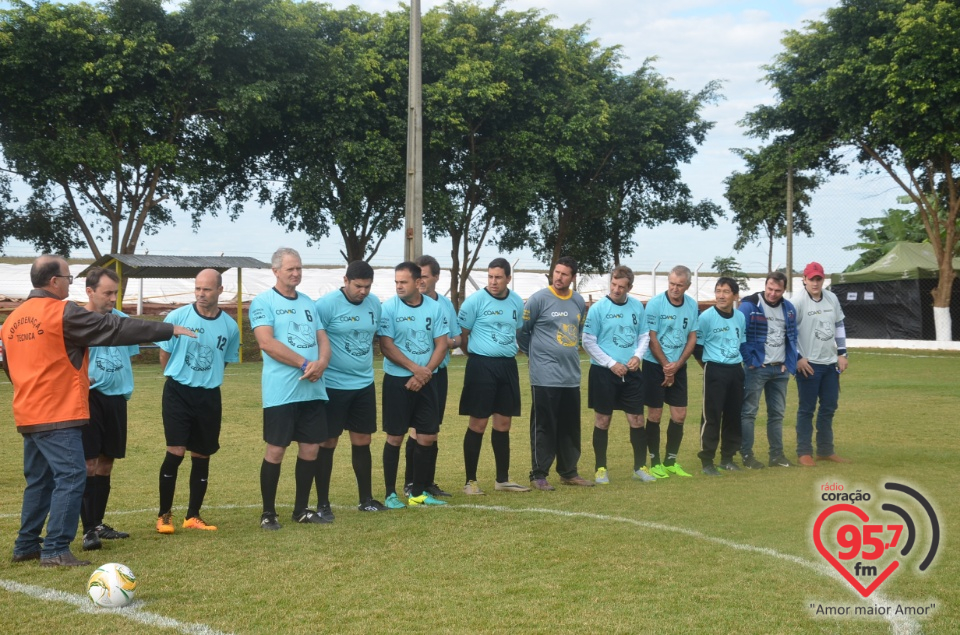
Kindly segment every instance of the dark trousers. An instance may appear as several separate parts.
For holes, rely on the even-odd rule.
[[[714,362],[707,362],[704,369],[703,388],[703,401],[700,434],[700,450],[698,456],[704,464],[713,463],[719,442],[722,461],[730,461],[739,450],[742,436],[741,425],[741,417],[744,389],[744,372],[741,364],[722,364]]]
[[[581,452],[580,391],[579,387],[552,387],[532,386],[532,400],[530,433],[532,460],[531,479],[547,478],[552,462],[556,459],[556,472],[563,478],[572,478],[578,474],[577,467]]]

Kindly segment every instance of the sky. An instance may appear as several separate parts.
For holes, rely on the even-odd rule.
[[[670,80],[672,87],[696,93],[712,80],[722,80],[724,100],[703,110],[704,118],[717,123],[693,160],[683,167],[683,177],[692,190],[694,200],[710,199],[726,209],[723,180],[743,164],[730,148],[758,147],[760,141],[746,137],[737,122],[757,105],[773,102],[773,93],[762,81],[762,65],[772,62],[785,30],[802,28],[804,21],[818,19],[826,9],[837,4],[835,0],[631,0],[507,0],[506,8],[520,10],[535,8],[555,17],[555,25],[563,27],[589,22],[590,36],[605,46],[622,46],[624,73],[637,69],[646,58],[656,57],[653,67]],[[186,212],[176,214],[177,227],[165,227],[137,250],[158,254],[185,255],[245,255],[266,260],[279,245],[299,249],[306,264],[342,264],[342,241],[337,233],[309,248],[302,233],[289,233],[270,219],[270,210],[252,203],[237,222],[206,216],[195,234]],[[876,216],[895,204],[899,192],[888,178],[877,176],[858,178],[856,167],[849,176],[832,179],[815,194],[810,210],[814,238],[798,237],[794,242],[794,270],[812,260],[819,260],[828,271],[839,271],[856,259],[856,253],[841,249],[855,242],[858,218]],[[680,263],[707,271],[715,257],[735,257],[744,271],[762,273],[767,267],[767,242],[735,252],[732,247],[738,235],[729,220],[719,219],[717,228],[706,230],[669,224],[642,230],[634,237],[638,248],[624,263],[639,271],[662,270]],[[386,267],[402,260],[402,238],[399,232],[387,238],[371,262]],[[503,254],[523,269],[544,267],[528,252],[501,254],[492,246],[481,250],[481,263]],[[331,1],[337,8],[355,4],[374,13],[398,8],[398,3],[384,0]],[[450,266],[450,243],[431,244],[425,240],[424,251],[435,256],[443,266]],[[34,249],[28,245],[9,243],[7,255],[33,255]],[[785,241],[774,245],[774,267],[786,264]],[[423,13],[441,2],[421,0]],[[89,255],[89,251],[78,250],[75,255]]]

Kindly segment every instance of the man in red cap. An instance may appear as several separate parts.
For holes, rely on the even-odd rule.
[[[796,426],[798,463],[802,466],[815,467],[812,442],[814,413],[816,412],[816,459],[842,463],[850,462],[835,453],[833,441],[833,417],[838,405],[840,387],[839,376],[848,366],[843,312],[835,294],[823,288],[824,270],[821,264],[812,262],[804,268],[803,288],[793,300],[797,313],[798,344],[797,379],[799,403]]]

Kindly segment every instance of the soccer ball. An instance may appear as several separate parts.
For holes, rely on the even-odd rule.
[[[136,578],[132,571],[125,565],[117,563],[107,563],[96,569],[89,579],[87,586],[88,595],[96,605],[106,608],[120,608],[128,605],[133,601],[137,584]]]

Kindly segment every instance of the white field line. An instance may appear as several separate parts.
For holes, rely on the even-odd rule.
[[[654,522],[587,512],[577,512],[544,508],[517,508],[469,504],[447,505],[448,509],[466,509],[507,513],[521,513],[547,515],[623,523],[646,529],[671,532],[712,543],[735,550],[758,554],[798,565],[814,573],[840,582],[842,587],[855,594],[857,599],[875,608],[883,607],[887,609],[884,618],[889,624],[893,635],[919,635],[923,632],[920,623],[908,616],[898,616],[894,614],[897,606],[902,603],[890,599],[878,592],[874,592],[870,598],[864,599],[832,568],[823,563],[809,561],[801,557],[783,553],[773,549],[735,542],[727,539],[711,536],[695,530]],[[90,603],[83,597],[56,591],[49,591],[36,586],[29,588],[54,594],[51,598],[72,602],[76,599],[86,607]],[[221,505],[204,507],[206,509],[259,509],[261,505]],[[156,508],[134,510],[110,511],[110,515],[125,515],[153,513]],[[8,585],[29,586],[0,579],[0,586],[12,591],[20,591]],[[185,630],[181,632],[215,635],[219,632],[213,630],[199,631]],[[17,518],[20,514],[0,514],[0,518]],[[353,506],[331,505],[336,509],[353,509]],[[208,628],[202,625],[182,625],[186,627]],[[126,609],[116,609],[121,615]],[[811,600],[810,604],[821,604]],[[169,622],[180,624],[174,619]],[[159,619],[164,618],[148,614]]]
[[[0,579],[0,587],[12,593],[20,593],[39,600],[59,602],[72,605],[81,613],[96,614],[110,613],[128,620],[152,627],[171,629],[189,635],[228,635],[223,632],[203,624],[182,622],[147,611],[140,608],[143,602],[135,601],[131,606],[120,609],[107,609],[96,607],[88,597],[13,581]]]

